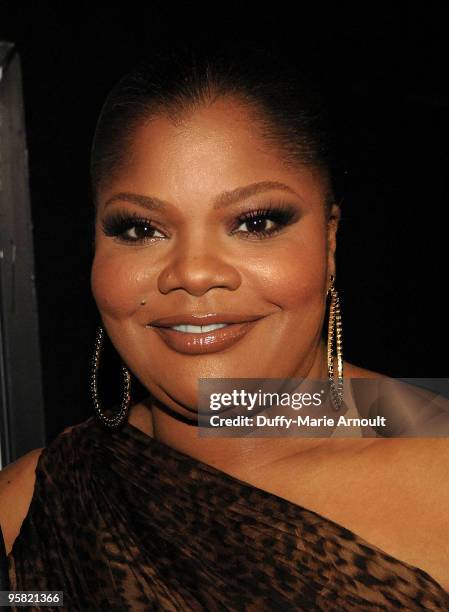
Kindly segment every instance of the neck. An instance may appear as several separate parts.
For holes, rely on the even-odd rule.
[[[209,465],[242,479],[274,464],[287,460],[293,456],[312,456],[316,459],[317,455],[325,455],[343,448],[347,449],[348,443],[361,442],[340,439],[287,437],[281,436],[272,438],[230,437],[200,437],[196,422],[188,417],[177,417],[172,410],[168,410],[155,401],[151,407],[153,430],[153,437],[174,448]],[[320,342],[314,363],[310,367],[306,377],[310,379],[327,379],[327,353],[324,345]]]

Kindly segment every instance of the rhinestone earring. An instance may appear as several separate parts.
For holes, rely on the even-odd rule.
[[[330,281],[330,286],[328,290],[328,296],[330,295],[330,304],[327,345],[328,375],[332,399],[335,411],[339,411],[343,406],[343,363],[342,340],[342,325],[340,303],[338,293],[335,287],[335,277],[331,274]],[[337,377],[335,380],[334,369],[334,360],[336,356],[337,362]]]
[[[95,343],[95,348],[92,360],[91,379],[91,393],[95,415],[104,427],[110,430],[118,429],[126,420],[130,403],[130,388],[131,376],[129,370],[122,364],[121,372],[122,376],[122,395],[120,411],[110,418],[105,416],[102,411],[98,397],[98,382],[97,378],[101,352],[103,346],[104,334],[103,327],[98,326]]]

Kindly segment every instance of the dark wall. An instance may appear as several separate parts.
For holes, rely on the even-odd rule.
[[[448,377],[446,307],[448,209],[447,80],[445,59],[448,49],[445,21],[435,9],[407,15],[393,10],[384,15],[340,8],[331,15],[325,6],[291,15],[282,7],[262,13],[258,2],[244,15],[241,3],[227,2],[212,15],[209,6],[152,2],[147,8],[131,3],[114,8],[78,6],[77,12],[51,2],[38,10],[23,2],[0,3],[0,37],[15,42],[21,53],[25,95],[42,357],[49,440],[65,426],[81,421],[91,414],[88,382],[90,361],[98,318],[89,285],[91,254],[90,246],[92,214],[88,178],[89,149],[97,116],[106,94],[119,77],[152,48],[185,42],[201,48],[223,37],[248,38],[260,44],[276,44],[277,39],[324,68],[331,81],[340,139],[342,162],[346,168],[342,222],[338,250],[338,287],[342,299],[345,356],[350,362],[394,376]],[[105,356],[111,363],[103,376],[105,403],[117,397],[119,373],[110,350]]]

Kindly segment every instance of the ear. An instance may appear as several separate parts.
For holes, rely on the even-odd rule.
[[[327,228],[328,256],[328,278],[332,275],[336,275],[335,253],[336,251],[336,242],[337,232],[341,215],[341,210],[338,204],[333,203],[328,217]]]

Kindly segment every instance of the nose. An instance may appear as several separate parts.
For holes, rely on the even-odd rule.
[[[235,266],[220,255],[219,246],[208,240],[207,244],[196,243],[177,250],[169,264],[164,267],[158,278],[158,287],[160,292],[165,294],[178,289],[182,289],[194,296],[200,296],[213,288],[225,288],[229,290],[236,290],[241,285],[241,276]]]

